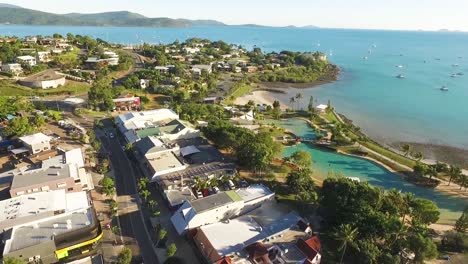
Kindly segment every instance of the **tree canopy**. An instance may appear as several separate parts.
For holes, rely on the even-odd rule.
[[[357,230],[357,234],[352,246],[346,250],[344,258],[346,263],[400,263],[393,256],[404,258],[403,250],[415,254],[417,263],[435,257],[436,247],[428,235],[428,225],[436,222],[440,215],[437,207],[432,201],[421,199],[415,199],[414,195],[401,193],[395,190],[385,191],[379,188],[371,186],[367,183],[361,183],[345,178],[329,178],[324,181],[320,194],[320,211],[327,225],[325,233],[329,234],[330,242],[325,244],[333,250],[338,240],[333,238],[337,228],[342,225],[349,225]]]

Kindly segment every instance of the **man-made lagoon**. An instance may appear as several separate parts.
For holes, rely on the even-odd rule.
[[[314,178],[325,179],[330,172],[339,172],[348,177],[358,177],[363,182],[386,189],[396,189],[401,191],[414,193],[419,198],[424,198],[434,201],[439,207],[441,212],[440,223],[453,223],[460,215],[464,207],[468,205],[467,199],[451,196],[434,190],[429,188],[420,187],[406,181],[399,176],[392,173],[380,165],[368,160],[341,154],[312,146],[311,144],[303,143],[295,146],[285,148],[283,155],[286,157],[298,150],[304,150],[310,153],[313,161]],[[275,121],[277,125],[285,128],[293,132],[299,137],[313,138],[315,134],[314,130],[308,125],[306,121],[298,119],[292,119],[284,121]]]

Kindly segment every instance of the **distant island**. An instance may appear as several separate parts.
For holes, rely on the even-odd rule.
[[[162,17],[160,18],[149,18],[139,14],[126,11],[109,12],[90,14],[71,13],[69,14],[54,14],[20,7],[13,5],[0,3],[0,24],[33,25],[51,25],[74,26],[121,26],[144,27],[182,27],[205,26],[226,26],[221,22],[213,20],[200,20],[174,19]]]

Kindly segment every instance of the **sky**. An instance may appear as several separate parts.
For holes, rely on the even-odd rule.
[[[388,29],[405,30],[435,30],[444,29],[468,31],[468,0],[285,0],[281,1],[277,0],[179,0],[86,0],[72,1],[73,5],[67,0],[0,0],[1,2],[19,5],[26,8],[55,13],[69,13],[73,12],[86,13],[92,13],[124,10],[139,13],[148,17],[162,17],[196,19],[213,19],[229,24],[254,24],[274,26],[284,26],[293,25],[298,26],[313,25],[321,27],[334,28]]]

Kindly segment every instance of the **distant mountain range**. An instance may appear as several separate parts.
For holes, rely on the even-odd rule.
[[[0,3],[0,24],[36,25],[53,25],[76,26],[124,26],[147,27],[181,27],[204,26],[226,26],[221,22],[213,20],[194,20],[182,19],[160,18],[149,18],[139,14],[126,11],[98,13],[94,14],[87,14],[73,13],[61,15],[28,9],[13,5]]]

